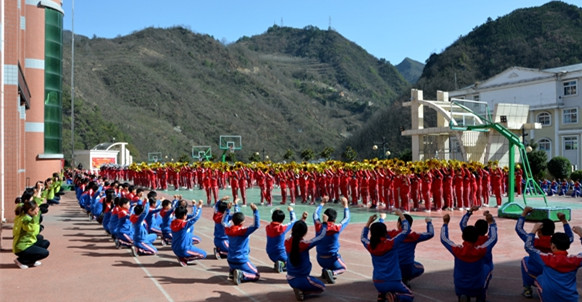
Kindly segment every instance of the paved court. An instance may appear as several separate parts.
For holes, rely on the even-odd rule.
[[[264,227],[270,219],[271,208],[261,208],[261,228],[251,236],[251,259],[261,272],[261,280],[255,283],[245,283],[236,287],[227,278],[228,266],[225,260],[216,260],[213,255],[185,268],[180,267],[170,247],[158,245],[160,252],[157,256],[133,257],[128,249],[116,249],[112,241],[96,222],[90,221],[78,206],[72,193],[66,193],[61,205],[51,207],[49,213],[45,215],[43,235],[51,241],[49,258],[45,259],[41,267],[21,270],[12,262],[15,258],[11,251],[11,225],[5,225],[1,236],[2,249],[0,253],[0,301],[42,300],[47,301],[273,301],[281,302],[295,301],[293,294],[285,279],[285,275],[275,273],[265,251],[265,234]],[[354,219],[342,234],[340,252],[348,266],[348,271],[339,277],[336,284],[328,285],[324,293],[306,301],[375,301],[376,293],[370,277],[372,272],[370,256],[361,245],[359,238],[363,223],[362,218],[372,213],[363,209],[353,209]],[[417,246],[417,260],[424,264],[426,273],[411,283],[416,301],[455,301],[452,277],[453,257],[447,252],[438,239],[442,223],[442,213],[428,213],[433,219],[436,237]],[[489,292],[488,301],[533,301],[521,297],[521,282],[519,262],[524,255],[523,244],[514,232],[515,220],[497,218],[500,239],[494,250],[495,269]],[[212,208],[204,207],[201,220],[196,224],[196,232],[204,241],[198,246],[212,254]],[[582,225],[582,199],[551,198],[549,203],[559,205],[572,205],[572,225]],[[459,211],[453,213],[450,236],[456,242],[461,242],[458,223],[462,215]],[[416,213],[412,230],[420,232],[425,230],[424,213]],[[319,276],[321,272],[312,249],[313,275]],[[570,250],[574,253],[582,252],[581,243],[577,239]],[[312,214],[313,206],[297,206],[297,212],[308,210]],[[391,221],[388,227],[395,227],[395,222]],[[224,190],[220,194],[230,194],[229,190]],[[313,235],[314,229],[310,228],[309,234]],[[202,194],[199,190],[190,194]],[[528,222],[526,229],[532,227]],[[581,272],[577,277],[582,280]]]

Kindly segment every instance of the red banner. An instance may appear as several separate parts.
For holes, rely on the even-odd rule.
[[[91,164],[93,169],[99,169],[102,165],[107,164],[116,164],[116,158],[106,157],[94,157],[92,158],[92,162]]]

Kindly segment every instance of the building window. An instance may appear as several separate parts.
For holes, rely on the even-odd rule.
[[[545,152],[549,153],[551,150],[551,142],[549,139],[545,138],[538,141],[538,146],[539,150],[545,151]]]
[[[577,112],[578,111],[577,108],[572,108],[568,109],[565,109],[562,111],[563,115],[563,124],[574,124],[578,123]]]
[[[564,96],[569,96],[576,95],[577,93],[577,88],[576,90],[577,82],[576,80],[570,80],[572,81],[567,81],[563,82],[563,88]]]
[[[537,115],[537,122],[541,124],[543,125],[541,126],[550,126],[551,124],[551,115],[547,112],[542,112]]]
[[[569,137],[564,137],[564,150],[578,150],[578,139],[576,136],[573,136]]]

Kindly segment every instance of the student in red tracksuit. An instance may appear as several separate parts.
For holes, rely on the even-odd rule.
[[[348,186],[350,179],[350,178],[346,171],[340,170],[339,173],[340,180],[339,187],[340,192],[341,196],[349,196],[348,191]],[[338,198],[339,200],[339,195]]]
[[[422,181],[420,177],[419,177],[417,173],[413,173],[410,178],[411,188],[410,196],[413,202],[413,207],[412,211],[418,211],[419,207],[420,186],[420,185]]]
[[[231,187],[232,197],[233,199],[237,199],[238,197],[239,181],[237,177],[237,171],[235,170],[231,170],[227,172],[227,173],[229,180],[230,185]]]
[[[206,170],[205,174],[204,172],[203,186],[205,190],[207,199],[207,205],[211,205],[212,201],[212,182],[210,172],[211,174],[210,170]]]
[[[354,173],[353,173],[350,179],[350,186],[351,200],[351,204],[354,205],[358,205],[359,195],[358,178],[356,174]]]
[[[479,191],[480,181],[479,182],[476,176],[476,172],[471,169],[469,171],[470,186],[471,190],[470,199],[470,206],[477,205],[477,206],[481,206],[480,202],[480,198],[476,198],[481,194],[477,191]]]
[[[466,208],[470,208],[472,203],[471,198],[472,194],[471,179],[472,174],[471,173],[467,168],[464,168],[463,189],[463,199],[462,197],[463,204],[463,208],[468,209]]]
[[[455,194],[455,207],[462,211],[464,210],[463,205],[463,187],[464,173],[463,169],[459,167],[455,170],[454,175],[453,182],[453,186]]]
[[[332,184],[332,190],[333,198],[335,201],[339,201],[340,195],[340,184],[341,180],[339,171],[334,171],[333,174],[331,182]]]
[[[270,207],[272,204],[272,192],[274,184],[275,179],[271,171],[268,171],[264,174],[265,178],[265,198],[267,202],[267,203]]]
[[[368,175],[370,176],[369,179],[368,183],[369,189],[368,191],[370,195],[371,203],[371,208],[373,209],[377,208],[378,201],[379,199],[378,186],[378,182],[377,177],[374,171],[370,171]]]
[[[295,173],[291,172],[293,171],[288,171],[286,174],[286,180],[289,191],[290,202],[294,205],[296,202],[297,191],[296,190],[297,185],[296,182],[297,179]]]
[[[403,172],[400,176],[401,182],[400,180],[400,185],[399,189],[400,193],[400,203],[401,201],[400,207],[405,211],[409,211],[409,205],[410,181],[409,176],[407,172]]]
[[[310,203],[311,205],[315,204],[314,201],[316,194],[317,190],[316,189],[316,179],[315,173],[308,173],[307,186],[308,184],[308,196],[310,196]]]
[[[425,212],[430,212],[432,207],[431,204],[431,190],[433,179],[432,175],[430,171],[425,171],[422,175],[422,195],[425,207]]]
[[[394,174],[388,167],[385,171],[385,175],[383,179],[384,183],[383,187],[385,199],[386,199],[385,202],[388,209],[390,209],[394,207],[395,201],[394,186],[393,182],[394,178]]]
[[[218,200],[219,182],[220,175],[218,169],[215,169],[215,170],[211,172],[211,178],[210,176],[211,182],[211,189],[213,197],[215,204]]]
[[[243,207],[244,206],[246,206],[246,190],[248,185],[247,181],[247,176],[249,172],[244,168],[242,168],[238,170],[236,174],[236,178],[238,179],[238,185],[240,192]]]
[[[518,196],[521,195],[522,195],[522,187],[523,173],[521,169],[522,168],[516,167],[514,174],[515,174],[515,192]]]
[[[483,205],[487,205],[489,204],[490,184],[490,178],[489,171],[486,171],[488,170],[482,168],[482,169],[478,170],[481,176],[481,195],[482,203]]]
[[[491,188],[496,199],[496,204],[497,206],[501,206],[502,200],[502,185],[503,173],[501,169],[497,167],[492,170],[491,175]]]
[[[276,178],[280,188],[281,194],[281,203],[279,204],[286,204],[287,200],[287,185],[286,174],[283,172],[279,172],[276,174]]]
[[[440,171],[439,169],[433,169],[431,173],[432,173],[433,177],[432,190],[433,202],[434,206],[438,212],[439,211],[442,210],[443,206],[443,175]]]
[[[454,171],[452,168],[444,167],[442,168],[443,178],[443,193],[444,205],[446,210],[452,210],[453,208],[453,187],[452,187],[454,176]]]
[[[361,174],[360,172],[359,185],[360,190],[359,194],[361,198],[363,207],[368,207],[369,195],[369,185],[368,174],[364,171],[363,170]]]

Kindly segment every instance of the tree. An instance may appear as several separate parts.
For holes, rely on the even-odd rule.
[[[308,149],[304,149],[301,153],[301,155],[300,155],[303,161],[308,161],[314,158],[314,153],[311,149],[307,148]]]
[[[237,155],[233,152],[226,152],[225,157],[225,161],[229,162],[233,162],[233,163],[237,161],[236,156]]]
[[[557,179],[566,179],[568,178],[571,171],[571,164],[570,162],[567,158],[558,156],[553,158],[548,162],[547,167],[549,173]]]
[[[287,149],[286,153],[283,155],[283,159],[287,161],[293,160],[295,155],[293,151],[291,149]]]
[[[342,154],[342,159],[347,162],[355,161],[358,155],[356,151],[350,146],[347,146],[345,150]]]
[[[406,162],[412,161],[412,152],[410,149],[406,149],[399,153],[400,154],[396,157],[399,159]]]
[[[183,154],[179,157],[178,161],[180,162],[184,162],[188,163],[190,162],[192,158],[187,154]]]
[[[570,176],[571,180],[574,181],[582,181],[582,170],[578,170],[573,172],[572,173]]]
[[[320,153],[320,155],[321,157],[326,159],[327,160],[331,160],[333,154],[335,150],[333,148],[329,147],[325,147]]]
[[[538,150],[528,153],[528,161],[534,178],[537,179],[541,179],[543,176],[543,174],[547,167],[547,154],[545,151],[541,150]]]
[[[260,162],[261,160],[260,156],[258,152],[255,152],[250,155],[252,156],[249,156],[248,160],[251,162]]]

